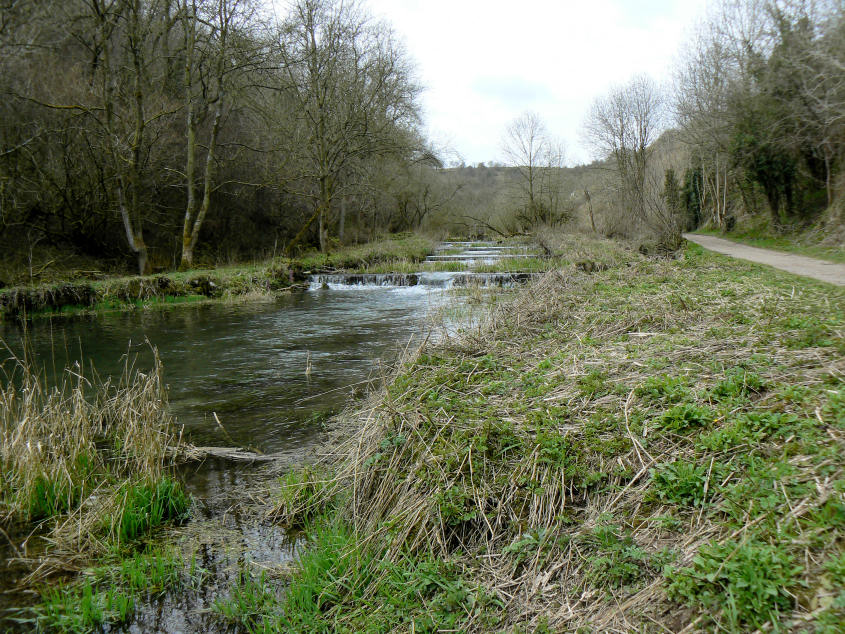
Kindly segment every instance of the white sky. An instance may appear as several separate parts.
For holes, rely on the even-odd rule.
[[[387,20],[404,41],[411,57],[417,64],[425,91],[422,100],[428,134],[437,145],[450,148],[469,164],[502,159],[501,141],[506,125],[526,110],[538,111],[552,134],[566,141],[568,164],[588,161],[591,157],[579,138],[579,130],[592,100],[636,73],[647,72],[658,80],[668,80],[673,58],[695,22],[704,13],[705,0],[363,0],[375,17]]]

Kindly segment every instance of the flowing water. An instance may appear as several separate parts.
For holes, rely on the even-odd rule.
[[[48,376],[79,360],[104,376],[121,374],[125,353],[137,358],[136,366],[142,370],[152,365],[151,345],[156,347],[163,363],[171,408],[191,442],[198,445],[239,445],[269,452],[294,449],[312,441],[323,418],[379,377],[377,359],[405,343],[424,324],[428,309],[443,302],[443,293],[428,293],[416,288],[359,287],[351,294],[318,289],[253,304],[211,304],[157,311],[140,311],[34,321],[28,325],[28,338],[33,358],[46,369]],[[15,352],[21,352],[24,333],[18,325],[0,326],[0,335]],[[225,432],[215,423],[214,412],[222,422]]]
[[[102,377],[120,375],[128,355],[140,370],[150,367],[154,345],[163,363],[171,408],[188,441],[201,446],[238,446],[287,456],[294,464],[317,444],[324,419],[379,383],[401,349],[426,334],[427,316],[435,309],[456,300],[444,290],[458,286],[510,286],[529,280],[528,274],[479,274],[459,273],[312,276],[309,289],[270,301],[247,304],[211,304],[156,311],[140,311],[32,321],[25,330],[18,324],[0,324],[0,338],[19,356],[27,339],[32,358],[43,367],[49,380],[75,362],[95,369]],[[196,501],[191,522],[181,530],[193,536],[201,554],[201,565],[212,572],[211,581],[195,592],[168,595],[140,607],[130,631],[205,631],[216,626],[207,610],[247,560],[271,567],[294,557],[295,543],[279,528],[242,514],[238,508],[258,475],[255,467],[212,460],[183,469],[183,476]],[[447,243],[432,258],[491,261],[524,254],[503,248]]]

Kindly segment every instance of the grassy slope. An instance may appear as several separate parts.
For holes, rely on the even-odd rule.
[[[845,388],[843,381],[845,291],[688,247],[683,261],[647,260],[606,243],[565,238],[559,250],[612,265],[609,270],[590,275],[569,268],[551,274],[496,311],[487,330],[429,348],[405,365],[382,398],[362,416],[354,438],[337,452],[337,460],[288,477],[277,512],[281,521],[304,525],[312,541],[282,603],[261,579],[247,579],[220,606],[221,613],[252,631],[276,627],[291,631],[432,631],[440,628],[475,631],[617,630],[679,631],[684,628],[740,631],[789,624],[797,631],[835,632],[845,617]]]

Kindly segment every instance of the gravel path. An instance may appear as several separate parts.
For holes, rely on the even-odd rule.
[[[840,286],[845,286],[845,264],[839,264],[788,253],[754,247],[711,236],[694,234],[684,234],[684,238],[714,252],[770,266],[798,275],[809,277]]]

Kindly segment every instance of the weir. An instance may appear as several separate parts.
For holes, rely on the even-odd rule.
[[[355,288],[389,288],[418,287],[431,290],[470,286],[508,288],[528,282],[538,274],[531,273],[482,273],[460,272],[421,272],[423,273],[401,274],[392,273],[378,274],[320,274],[309,276],[309,290],[341,290]]]
[[[535,278],[537,274],[525,272],[488,272],[446,271],[440,272],[393,273],[331,273],[311,275],[309,279],[309,291],[330,290],[416,287],[422,290],[437,290],[468,286],[508,288],[525,283]],[[437,246],[434,254],[427,257],[423,264],[454,262],[469,265],[491,265],[503,260],[540,257],[527,247],[515,246],[500,246],[490,242],[444,242]]]

